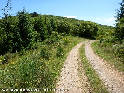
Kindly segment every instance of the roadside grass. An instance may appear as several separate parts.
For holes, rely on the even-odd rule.
[[[59,38],[57,37],[50,38],[50,40],[46,40],[43,42],[42,43],[40,42],[35,45],[34,49],[23,51],[22,51],[19,53],[12,54],[10,53],[7,55],[10,56],[9,61],[7,58],[6,62],[8,63],[0,64],[0,89],[22,89],[20,88],[27,89],[38,88],[41,90],[49,88],[48,89],[47,93],[51,93],[55,92],[52,90],[54,89],[56,84],[65,60],[68,54],[68,53],[75,45],[84,40],[84,39],[78,37],[68,36],[59,36]],[[5,58],[5,57],[4,57],[5,55],[0,57],[3,62]],[[41,91],[39,92],[35,92],[38,93],[46,93],[46,91]],[[15,92],[13,93],[23,93],[23,92]],[[9,93],[9,92],[10,91],[6,92]],[[24,92],[25,93],[26,93],[26,91]]]
[[[100,79],[99,77],[91,65],[88,61],[85,55],[85,49],[84,45],[80,48],[79,52],[80,50],[80,55],[82,63],[82,68],[84,68],[86,76],[87,76],[92,89],[91,90],[92,92],[90,93],[109,93],[105,87],[103,83]]]
[[[99,56],[105,60],[111,65],[113,66],[121,72],[124,72],[124,57],[122,60],[122,58],[118,56],[116,55],[118,54],[114,53],[113,46],[109,45],[111,46],[106,46],[99,43],[101,42],[97,41],[93,43],[91,44],[93,45],[91,45],[95,53]]]

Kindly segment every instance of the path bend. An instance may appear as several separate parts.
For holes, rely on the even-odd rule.
[[[85,54],[90,63],[97,73],[102,81],[103,81],[106,87],[110,93],[124,93],[124,75],[119,72],[113,68],[106,62],[98,57],[93,51],[91,47],[91,43],[94,41],[88,41],[90,42],[86,42],[85,45]]]

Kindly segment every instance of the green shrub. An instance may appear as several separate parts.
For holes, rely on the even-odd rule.
[[[49,59],[51,55],[50,51],[49,53],[49,48],[46,47],[48,46],[45,46],[41,48],[40,52],[40,56],[45,59],[48,60],[49,60]]]
[[[24,57],[20,59],[18,63],[12,66],[4,68],[7,70],[2,70],[1,68],[0,73],[0,88],[25,88],[23,89],[30,88],[50,88],[48,87],[52,86],[53,82],[53,75],[54,75],[45,64],[45,63],[42,59],[42,61],[37,57],[39,56],[33,55],[30,57]]]
[[[47,24],[46,26],[45,22],[45,18],[40,16],[36,18],[35,17],[34,26],[34,30],[38,32],[39,36],[38,40],[39,39],[41,41],[45,40],[48,36]]]
[[[64,33],[69,34],[70,32],[70,24],[66,21],[60,21],[59,20],[57,29],[58,33]]]
[[[63,43],[64,45],[68,45],[69,42],[70,44],[69,38],[65,37],[67,38],[63,38]]]
[[[62,35],[60,34],[57,33],[59,32],[51,32],[53,33],[49,36],[50,37],[46,39],[45,42],[47,44],[54,44],[60,40],[62,39]]]
[[[13,51],[13,47],[14,43],[13,41],[15,28],[16,26],[16,18],[14,19],[13,17],[9,16],[10,17],[3,18],[1,22],[0,33],[0,46],[1,44],[0,49],[0,54],[4,54],[8,52],[8,51],[11,52]]]
[[[35,42],[35,38],[37,33],[34,31],[33,30],[33,26],[31,22],[31,20],[29,16],[25,11],[24,9],[23,11],[19,12],[18,15],[19,20],[18,25],[19,36],[21,36],[17,39],[20,39],[18,42],[20,46],[22,49],[25,48],[30,48],[30,45],[31,47],[34,42]]]
[[[23,11],[19,12],[17,16],[15,17],[10,16],[3,18],[0,24],[0,54],[4,54],[8,52],[14,52],[19,51],[25,48],[26,49],[32,48],[31,47],[36,40],[37,35],[38,36],[37,32],[33,30],[33,26],[32,21],[30,17],[25,11],[24,9]]]
[[[4,54],[6,55],[0,57],[0,64],[5,64],[9,63],[9,62],[13,57],[14,59],[14,54],[8,53]]]
[[[122,58],[122,60],[124,64],[124,44],[118,45],[120,44],[115,44],[117,45],[114,45],[113,49],[115,56],[119,57],[121,60]]]
[[[61,57],[61,59],[64,55],[64,51],[62,47],[63,46],[58,46],[57,49],[56,55],[57,57]]]

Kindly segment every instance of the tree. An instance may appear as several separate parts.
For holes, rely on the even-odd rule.
[[[120,10],[118,10],[117,15],[117,19],[116,22],[117,20],[116,28],[115,35],[119,42],[120,41],[121,42],[124,38],[124,0],[122,0],[122,2],[120,4]]]
[[[33,26],[31,22],[30,16],[28,15],[24,9],[22,10],[24,11],[19,12],[18,15],[18,21],[19,19],[17,27],[18,29],[17,28],[18,34],[18,38],[16,39],[19,39],[18,44],[19,42],[20,48],[30,48],[33,43],[34,43],[35,39],[35,38],[37,35],[36,31],[34,31]]]
[[[48,33],[46,21],[45,22],[45,17],[40,16],[36,18],[35,17],[34,26],[35,31],[37,31],[39,35],[39,40],[42,41],[46,39],[47,37],[47,33]]]
[[[30,13],[31,17],[37,17],[39,14],[36,12],[32,12],[34,13]]]
[[[7,0],[7,2],[4,8],[2,9],[4,17],[6,18],[10,15],[9,12],[10,11],[12,7],[11,6],[11,0]]]
[[[122,18],[124,17],[124,0],[122,0],[122,2],[120,4],[120,8],[117,13],[117,21],[118,21]]]
[[[11,0],[7,0],[7,2],[5,6],[2,10],[3,12],[3,16],[5,17],[2,18],[0,26],[1,26],[0,29],[0,46],[1,44],[0,49],[0,54],[3,54],[7,52],[8,51],[12,51],[12,46],[11,48],[12,44],[13,32],[12,34],[13,30],[11,24],[12,24],[11,19],[11,17],[9,13],[9,10],[11,10]]]

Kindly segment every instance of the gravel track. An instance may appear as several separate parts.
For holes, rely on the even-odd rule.
[[[110,93],[124,93],[124,74],[121,73],[116,70],[106,62],[102,59],[97,56],[93,51],[91,47],[91,43],[94,41],[89,41],[85,43],[85,54],[87,58],[91,64],[92,66],[96,71],[100,78],[104,83],[106,88],[107,88]]]
[[[81,62],[79,58],[79,51],[78,51],[81,46],[83,43],[80,43],[78,44],[72,49],[67,58],[64,64],[64,67],[62,69],[62,71],[61,71],[59,80],[56,86],[57,91],[55,92],[58,93],[90,93],[89,90],[89,83],[86,82],[88,82],[87,78],[84,73],[84,71],[81,72],[81,76],[82,78],[79,77],[79,70],[78,72],[79,67],[78,63]]]

